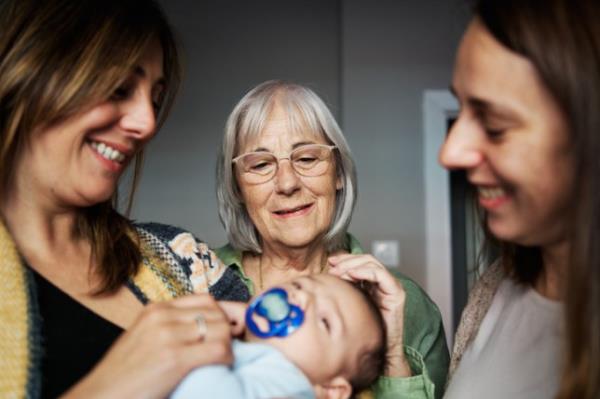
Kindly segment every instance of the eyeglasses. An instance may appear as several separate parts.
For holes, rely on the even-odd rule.
[[[264,183],[272,179],[278,171],[279,161],[286,159],[289,160],[294,171],[302,176],[313,177],[322,175],[327,171],[330,164],[332,151],[337,148],[335,145],[309,144],[294,149],[287,157],[277,158],[273,153],[267,152],[251,152],[243,154],[233,159],[232,163],[240,168],[242,173],[242,177],[247,183],[254,184]]]

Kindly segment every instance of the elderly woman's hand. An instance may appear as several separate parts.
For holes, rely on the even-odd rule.
[[[373,283],[377,286],[376,299],[378,303],[387,327],[388,349],[388,367],[386,371],[386,376],[405,377],[413,375],[404,354],[403,345],[403,332],[404,310],[406,295],[401,283],[372,255],[364,254],[342,254],[328,258],[329,273],[350,281],[360,281],[365,280]]]
[[[136,321],[116,342],[100,363],[82,380],[63,396],[67,398],[83,397],[92,398],[96,397],[127,398],[138,397],[149,398],[165,398],[185,375],[198,366],[217,363],[230,364],[233,359],[231,349],[231,333],[229,320],[213,298],[207,294],[189,296],[147,306]]]

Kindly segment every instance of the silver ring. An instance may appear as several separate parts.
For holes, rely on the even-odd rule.
[[[205,317],[201,314],[198,314],[195,318],[194,320],[196,324],[199,336],[199,341],[203,341],[206,336],[207,332],[207,325]]]

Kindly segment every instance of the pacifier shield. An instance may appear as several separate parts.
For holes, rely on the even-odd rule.
[[[275,336],[282,337],[286,337],[300,327],[304,319],[304,313],[300,307],[289,303],[287,293],[283,288],[275,287],[265,292],[254,299],[250,304],[246,312],[246,325],[253,334],[261,338],[267,338]],[[256,322],[255,317],[260,317],[269,324],[267,330],[261,330]]]

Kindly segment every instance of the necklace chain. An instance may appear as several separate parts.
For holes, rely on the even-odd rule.
[[[259,271],[259,290],[262,292],[264,288],[263,280],[262,261],[262,257],[263,256],[259,257],[259,263],[258,267]]]
[[[259,259],[258,263],[259,285],[259,291],[263,292],[264,286],[263,275],[262,260],[262,256],[260,256]],[[326,261],[321,263],[321,265],[318,273],[320,274],[327,270],[326,263],[327,265]]]

